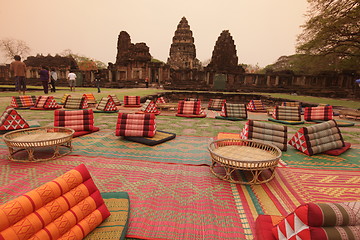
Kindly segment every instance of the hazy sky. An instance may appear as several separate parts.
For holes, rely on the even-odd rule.
[[[117,51],[117,39],[121,30],[129,33],[132,43],[145,42],[150,49],[150,54],[155,58],[166,62],[169,55],[170,46],[177,26],[183,16],[187,18],[195,40],[197,58],[204,62],[211,58],[215,43],[220,34],[224,30],[228,29],[235,42],[239,63],[252,64],[258,64],[262,67],[275,62],[280,56],[295,54],[296,36],[302,32],[300,25],[305,23],[305,15],[308,5],[306,0],[185,0],[181,1],[163,0],[137,0],[133,1],[111,0],[0,0],[0,39],[11,38],[25,41],[31,49],[31,56],[39,53],[43,55],[61,53],[64,49],[69,49],[74,53],[86,56],[106,63],[115,62]],[[0,63],[4,62],[4,58],[0,56]]]

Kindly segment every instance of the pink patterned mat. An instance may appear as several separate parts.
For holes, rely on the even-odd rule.
[[[0,193],[0,204],[47,182],[82,163],[86,165],[100,191],[105,192],[121,191],[128,192],[131,204],[129,228],[126,237],[135,237],[145,239],[244,239],[245,235],[241,219],[238,213],[232,191],[232,186],[228,183],[220,180],[211,174],[208,166],[195,166],[179,164],[154,163],[150,162],[98,157],[67,156],[52,161],[33,163],[17,163],[6,160],[0,161],[1,180]]]

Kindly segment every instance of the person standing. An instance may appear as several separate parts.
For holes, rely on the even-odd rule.
[[[26,87],[26,64],[22,62],[21,63],[21,58],[19,55],[15,55],[14,58],[15,61],[11,62],[10,67],[10,71],[14,77],[15,81],[15,90],[19,92],[20,95],[22,91],[24,96],[25,95]]]
[[[147,76],[145,79],[146,88],[150,87],[149,86],[149,78]]]
[[[68,75],[68,79],[70,90],[70,91],[74,91],[75,93],[75,82],[77,77],[75,73],[74,74],[72,70],[71,69]]]
[[[39,71],[40,79],[42,83],[43,89],[45,94],[48,94],[48,86],[50,81],[50,77],[48,69],[46,66],[42,66],[42,69]]]
[[[54,68],[52,68],[50,74],[50,82],[52,87],[51,88],[51,92],[56,92],[56,82],[58,78],[57,75],[57,73]]]
[[[100,89],[101,75],[99,68],[97,71],[96,69],[95,76],[95,83],[98,90],[98,93],[102,92],[101,91]]]

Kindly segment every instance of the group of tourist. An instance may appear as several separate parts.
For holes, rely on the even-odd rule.
[[[55,70],[56,69],[51,69],[50,73],[49,70],[49,68],[45,66],[42,66],[42,68],[39,72],[40,79],[42,83],[43,89],[45,94],[48,94],[49,84],[51,85],[51,92],[56,92],[55,84],[57,80],[57,74]]]
[[[10,65],[10,72],[14,78],[15,82],[15,90],[21,94],[25,95],[26,89],[26,64],[21,61],[21,57],[18,55],[14,55],[14,61]],[[48,94],[49,88],[49,84],[51,92],[56,92],[56,82],[58,79],[57,73],[53,67],[49,72],[49,68],[46,66],[42,66],[41,70],[38,73],[40,77],[40,81],[42,82],[43,90],[45,94]],[[67,77],[69,83],[70,91],[75,91],[76,80],[77,76],[74,72],[70,71]],[[97,84],[98,92],[100,92],[99,84]]]

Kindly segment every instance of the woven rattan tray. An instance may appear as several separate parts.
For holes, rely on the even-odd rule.
[[[71,145],[71,141],[74,133],[73,129],[61,127],[39,127],[35,128],[30,128],[18,130],[7,133],[3,135],[3,140],[7,145],[9,149],[9,160],[25,162],[32,162],[49,160],[57,158],[69,153],[72,149]],[[54,151],[53,155],[47,158],[35,158],[34,153],[34,149],[45,148],[47,147],[53,147]],[[23,150],[27,151],[28,155],[27,159],[18,159],[14,158],[15,154]],[[64,153],[60,153],[60,147],[62,146],[66,147],[70,150]]]
[[[275,173],[274,171],[277,166],[282,154],[281,150],[274,145],[252,140],[236,139],[222,139],[211,142],[208,147],[212,160],[212,164],[210,168],[213,174],[221,179],[234,183],[249,184],[259,184],[267,182],[273,178]],[[240,170],[245,172],[250,173],[250,180],[246,181],[236,175],[236,170]]]

